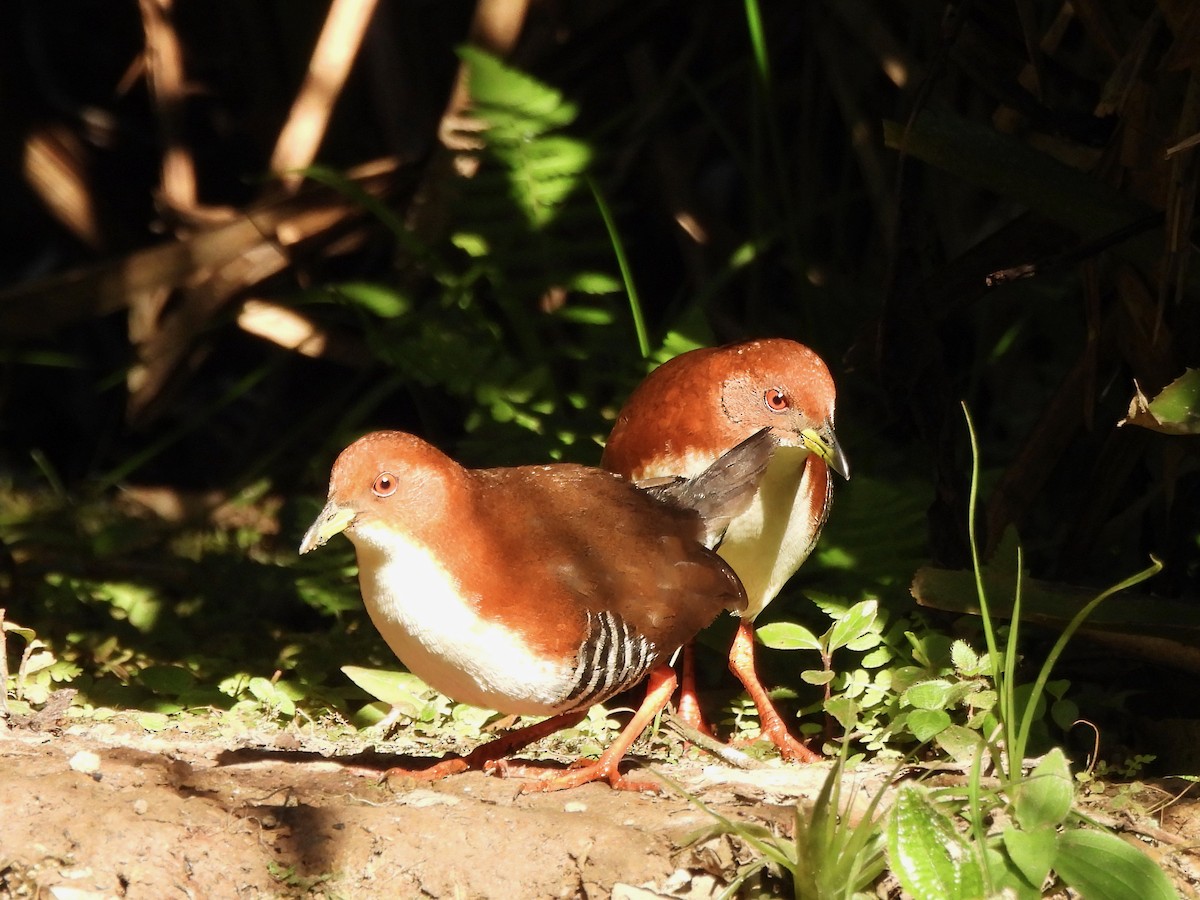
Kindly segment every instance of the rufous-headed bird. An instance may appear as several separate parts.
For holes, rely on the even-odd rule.
[[[343,532],[355,546],[361,592],[372,623],[409,670],[454,700],[514,714],[546,714],[552,718],[499,737],[463,757],[444,760],[416,777],[435,778],[471,768],[502,768],[506,757],[535,740],[580,721],[590,707],[650,676],[647,699],[618,738],[594,763],[557,772],[525,789],[556,790],[602,779],[616,787],[647,788],[647,783],[628,781],[617,768],[631,744],[672,695],[676,680],[668,658],[724,609],[744,610],[745,592],[730,566],[713,551],[731,520],[745,513],[775,448],[776,438],[765,427],[701,470],[695,476],[658,479],[644,489],[604,470],[568,464],[468,470],[420,438],[401,432],[377,432],[358,439],[333,464],[326,506],[302,539],[301,554]]]
[[[832,493],[831,470],[848,479],[848,463],[834,434],[835,386],[826,364],[808,347],[787,339],[764,339],[687,352],[658,367],[637,387],[619,413],[602,457],[602,466],[636,481],[664,476],[693,476],[757,430],[770,426],[777,444],[748,509],[730,523],[718,552],[731,565],[746,589],[748,604],[741,617],[729,655],[729,666],[758,708],[762,731],[788,760],[813,761],[818,755],[792,736],[774,706],[755,669],[753,622],[811,553],[829,513]],[[685,650],[679,713],[692,726],[707,731],[695,697],[694,654],[690,645]]]

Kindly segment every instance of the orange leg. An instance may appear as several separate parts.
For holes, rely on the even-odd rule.
[[[625,790],[661,791],[656,783],[635,781],[622,777],[618,766],[631,746],[653,719],[666,705],[674,692],[677,682],[676,676],[669,665],[660,665],[651,671],[648,677],[646,698],[624,729],[596,762],[574,766],[562,774],[522,786],[521,792],[546,792],[572,788],[594,781],[607,780],[612,787]]]
[[[729,668],[742,683],[758,710],[762,734],[769,738],[779,749],[782,756],[789,761],[804,762],[814,762],[822,758],[791,735],[756,673],[753,629],[750,623],[744,620],[739,623],[729,655]]]
[[[402,767],[391,768],[385,774],[385,778],[398,777],[407,777],[419,780],[432,781],[465,771],[487,769],[529,745],[560,730],[571,727],[583,719],[587,711],[581,710],[557,715],[540,722],[508,732],[478,747],[466,756],[446,759],[428,768],[420,770],[409,770]]]
[[[683,646],[682,655],[679,697],[676,714],[685,724],[710,737],[714,736],[712,730],[705,721],[698,700],[695,677],[695,645],[693,640]]]

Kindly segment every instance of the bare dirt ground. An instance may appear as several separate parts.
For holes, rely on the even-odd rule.
[[[106,724],[69,727],[58,734],[11,728],[0,733],[0,895],[69,898],[271,897],[320,896],[351,898],[426,897],[460,898],[710,896],[737,870],[739,849],[726,838],[686,847],[688,835],[713,820],[686,799],[614,791],[602,784],[543,796],[518,794],[519,781],[469,773],[434,783],[380,784],[380,773],[399,759],[282,735],[269,746],[250,738],[202,741],[170,730],[149,735],[134,727]],[[784,767],[742,771],[699,761],[674,765],[668,773],[727,815],[786,828],[795,800],[816,795],[827,767]]]
[[[0,897],[50,897],[59,900],[298,897],[361,898],[708,898],[721,890],[748,856],[746,847],[726,836],[690,844],[689,836],[713,822],[703,810],[678,795],[656,796],[613,791],[603,784],[547,795],[518,795],[518,782],[471,773],[433,783],[380,784],[380,773],[398,759],[285,733],[268,740],[251,736],[203,740],[171,729],[149,735],[134,725],[75,724],[54,733],[15,728],[0,731]],[[789,831],[795,803],[807,804],[816,795],[829,766],[776,766],[740,771],[699,757],[671,765],[666,773],[724,815]],[[1159,844],[1166,851],[1200,840],[1200,824],[1193,809],[1178,803],[1150,825],[1164,831]],[[888,772],[869,767],[855,772],[854,780],[869,792],[881,788]]]

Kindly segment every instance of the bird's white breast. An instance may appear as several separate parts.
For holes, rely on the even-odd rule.
[[[519,635],[479,614],[473,598],[465,597],[460,584],[423,545],[388,530],[364,523],[355,527],[351,539],[355,543],[360,572],[360,587],[368,613],[384,640],[409,670],[437,690],[459,702],[515,714],[547,714],[557,711],[571,674],[571,661],[549,660],[535,653]]]
[[[803,464],[808,452],[805,448],[779,447],[775,451],[748,510],[731,522],[718,552],[734,569],[746,590],[749,605],[742,618],[753,620],[776,595],[809,555],[819,523],[814,520],[809,499],[812,467]]]
[[[780,446],[775,449],[749,508],[731,522],[718,552],[734,569],[746,590],[748,606],[742,617],[752,621],[774,597],[809,555],[820,522],[814,520],[809,499],[812,486],[811,467],[804,464],[809,452],[805,447]],[[702,471],[714,460],[693,454],[653,470],[638,473],[639,479],[681,474],[690,478]]]

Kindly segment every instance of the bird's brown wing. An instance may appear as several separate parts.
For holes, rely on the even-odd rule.
[[[683,508],[695,510],[700,516],[705,528],[704,544],[714,550],[720,543],[730,522],[749,508],[777,444],[771,428],[764,427],[723,454],[701,473],[693,478],[668,477],[636,482],[638,486],[658,499]]]
[[[747,601],[740,583],[727,563],[704,546],[704,526],[699,513],[653,497],[618,477],[592,468],[563,466],[474,471],[480,487],[476,516],[493,543],[492,566],[501,566],[507,575],[506,602],[497,615],[540,636],[545,650],[567,651],[589,613],[610,611],[667,654],[680,646],[727,608],[741,610]]]

